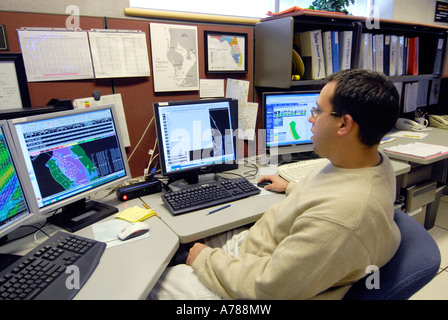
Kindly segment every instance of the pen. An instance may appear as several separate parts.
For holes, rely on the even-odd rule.
[[[208,214],[212,214],[218,211],[222,210],[231,206],[232,205],[228,204],[224,206],[213,210],[208,213]]]
[[[402,135],[405,137],[409,137],[418,138],[422,138],[420,136],[410,135]]]
[[[150,207],[143,202],[142,201],[143,206],[148,209],[151,210],[152,210]],[[158,215],[154,210],[154,214],[160,219],[160,215],[159,217]]]

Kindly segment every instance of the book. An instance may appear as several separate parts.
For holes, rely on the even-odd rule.
[[[302,59],[305,66],[305,73],[302,79],[311,79],[313,80],[322,79],[326,76],[323,50],[322,39],[322,35],[321,30],[312,30],[314,31],[303,32],[299,34],[300,38],[300,55]]]
[[[349,69],[351,68],[351,64],[352,46],[353,31],[341,31],[340,33],[339,31],[340,61],[340,70],[344,70]]]

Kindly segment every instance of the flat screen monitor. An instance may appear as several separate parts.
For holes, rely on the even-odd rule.
[[[263,118],[265,132],[266,148],[270,153],[270,155],[279,155],[309,152],[313,150],[313,144],[311,138],[312,134],[311,130],[312,124],[308,121],[311,114],[311,109],[317,106],[317,101],[320,91],[291,91],[287,92],[266,92],[262,94]]]
[[[54,215],[49,221],[73,232],[116,212],[116,208],[97,201],[87,201],[90,196],[129,178],[130,173],[114,107],[109,106],[81,109],[47,114],[10,120],[11,131],[15,140],[19,153],[23,158],[33,188],[35,200],[41,213],[63,208],[62,212]]]
[[[30,183],[26,176],[26,168],[22,165],[16,153],[6,121],[0,121],[0,212],[0,238],[4,241],[7,235],[31,219],[36,208],[29,200],[32,199],[32,192]]]
[[[179,101],[158,103],[153,104],[161,168],[162,174],[173,179],[184,179],[190,184],[198,183],[198,175],[202,173],[217,172],[238,168],[237,159],[237,150],[235,133],[238,126],[238,101],[231,99],[210,99],[206,100]]]

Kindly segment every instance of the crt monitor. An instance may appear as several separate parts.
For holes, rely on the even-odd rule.
[[[179,179],[184,179],[190,184],[198,183],[198,175],[202,173],[217,172],[238,168],[237,159],[237,150],[235,134],[238,124],[238,101],[233,99],[209,99],[201,100],[163,102],[153,103],[161,170],[163,175],[170,177],[172,181]]]
[[[65,111],[9,120],[10,125],[19,153],[23,158],[31,183],[39,210],[44,213],[63,208],[62,213],[55,214],[49,221],[66,229],[73,232],[116,212],[117,208],[95,201],[87,201],[90,196],[129,178],[130,173],[114,106],[108,106]]]
[[[32,199],[32,193],[31,186],[27,177],[27,169],[22,165],[17,156],[6,121],[0,121],[0,212],[0,238],[2,242],[6,240],[8,234],[29,221],[32,217],[36,207],[31,205],[35,202],[28,201]]]
[[[308,121],[311,114],[311,109],[317,106],[317,101],[320,91],[300,91],[278,92],[265,92],[262,94],[263,118],[265,133],[266,145],[266,149],[270,151],[270,155],[282,155],[307,152],[313,151],[313,144],[311,138],[312,134],[311,130],[312,124]]]

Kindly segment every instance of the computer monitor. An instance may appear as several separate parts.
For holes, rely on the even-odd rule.
[[[65,111],[9,120],[11,131],[20,155],[25,163],[27,172],[30,178],[35,200],[41,213],[45,213],[62,208],[62,212],[51,217],[50,222],[73,232],[102,219],[116,212],[116,208],[97,201],[87,201],[89,197],[99,191],[104,195],[104,189],[112,186],[129,178],[130,174],[125,151],[123,145],[114,106],[108,106]]]
[[[312,133],[311,131],[312,125],[309,121],[312,108],[317,106],[316,102],[320,91],[300,91],[278,92],[263,92],[262,97],[263,124],[265,131],[266,150],[269,151],[271,157],[281,155],[309,152],[313,150],[313,144],[311,139]]]
[[[6,241],[8,234],[24,224],[29,222],[37,208],[32,206],[33,202],[29,201],[32,197],[32,192],[31,185],[26,175],[27,171],[23,164],[19,161],[6,121],[0,121],[0,212],[0,242]]]
[[[238,101],[233,99],[208,99],[202,100],[163,102],[153,103],[161,171],[163,175],[171,178],[171,182],[175,180],[184,179],[190,184],[198,183],[199,173],[219,172],[238,168],[237,147],[235,134],[238,126]]]

